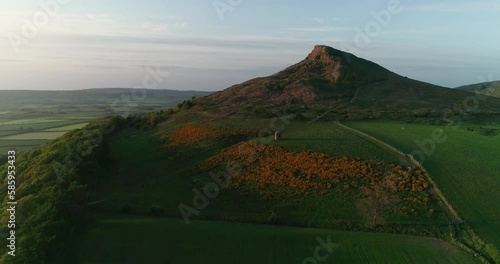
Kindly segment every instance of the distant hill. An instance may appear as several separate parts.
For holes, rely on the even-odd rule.
[[[498,97],[500,98],[500,81],[495,81],[491,82],[487,82],[469,85],[461,86],[456,88],[458,89],[466,91],[479,93],[482,94],[489,96]]]
[[[352,109],[402,112],[420,109],[432,109],[436,111],[446,108],[452,108],[452,105],[467,97],[470,93],[460,90],[446,88],[410,79],[399,75],[377,64],[348,53],[327,46],[317,45],[304,60],[283,70],[271,76],[258,78],[238,84],[195,101],[201,109],[217,111],[222,114],[245,113],[258,113],[273,107],[285,106],[289,109],[321,109],[330,108],[348,103],[356,97],[353,103],[348,106]],[[500,99],[487,105],[482,103],[481,108],[488,109],[492,108],[500,109]]]
[[[162,90],[152,90],[117,88],[109,89],[95,89],[68,91],[39,91],[17,90],[0,90],[0,157],[9,150],[24,151],[54,139],[71,130],[82,127],[87,123],[97,118],[107,116],[127,116],[135,114],[152,112],[176,108],[178,104],[196,97],[208,95],[210,92]]]
[[[142,105],[146,107],[153,102],[164,102],[164,106],[175,104],[181,102],[187,98],[204,96],[210,94],[210,92],[149,89],[115,88],[98,88],[94,89],[59,91],[23,90],[0,90],[0,110],[9,108],[30,107],[34,107],[50,105],[60,105],[73,106],[80,105],[97,104],[106,106],[111,104],[117,100],[123,102],[128,100],[135,105]]]

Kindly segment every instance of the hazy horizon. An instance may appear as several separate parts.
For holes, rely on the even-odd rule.
[[[141,86],[146,75],[152,88],[178,90],[217,91],[253,78],[273,74],[305,58],[315,45],[326,45],[353,53],[357,56],[370,60],[402,76],[450,88],[486,81],[499,79],[500,57],[499,36],[490,32],[499,22],[500,2],[491,0],[469,1],[421,1],[393,0],[358,3],[323,1],[306,6],[297,1],[278,1],[271,3],[260,1],[201,1],[197,2],[112,0],[103,5],[98,1],[64,0],[44,0],[45,6],[37,1],[22,1],[7,0],[0,3],[1,38],[0,43],[0,76],[2,80],[1,90],[77,90],[95,88],[131,88]],[[360,31],[368,41],[360,43]],[[390,18],[384,16],[388,11]]]

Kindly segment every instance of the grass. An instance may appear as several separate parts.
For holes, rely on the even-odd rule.
[[[316,246],[315,237],[331,234],[342,246],[324,263],[364,263],[368,262],[383,263],[399,263],[403,262],[418,263],[474,263],[473,257],[445,242],[428,238],[396,235],[334,231],[216,222],[195,221],[187,227],[181,219],[151,218],[144,217],[154,205],[163,206],[168,216],[181,217],[178,207],[180,203],[192,204],[196,178],[190,169],[222,149],[235,143],[228,140],[220,140],[205,142],[196,148],[184,147],[169,149],[162,147],[155,135],[164,129],[146,131],[128,128],[114,136],[107,147],[107,154],[102,158],[100,176],[102,180],[95,188],[89,200],[101,202],[91,206],[96,210],[117,212],[124,204],[129,204],[136,215],[120,215],[92,213],[96,219],[81,231],[81,236],[75,239],[73,257],[84,263],[134,263],[140,261],[148,263],[166,262],[173,263],[237,263],[246,260],[250,263],[284,263],[299,262],[312,255]],[[220,193],[218,197],[211,200],[209,206],[200,212],[199,218],[235,220],[249,222],[266,222],[270,210],[274,210],[286,225],[306,220],[320,221],[326,219],[343,219],[355,222],[359,220],[354,205],[340,196],[310,197],[297,197],[292,201],[292,206],[262,200],[251,194],[228,190]],[[291,150],[304,150],[324,152],[333,155],[351,155],[370,160],[397,160],[397,155],[330,122],[319,122],[309,125],[304,122],[293,122],[287,126],[283,133],[283,140],[269,142]],[[415,218],[404,223],[442,226],[447,223],[440,216],[436,219]],[[255,127],[267,124],[270,120],[262,119],[257,121]],[[243,128],[248,127],[252,123],[239,122],[234,123]]]
[[[181,203],[191,204],[194,194],[192,189],[200,185],[199,180],[206,178],[192,171],[196,166],[219,151],[230,146],[236,142],[229,140],[219,140],[202,143],[199,148],[179,147],[168,149],[161,146],[155,139],[156,131],[143,132],[130,128],[114,136],[108,147],[111,151],[103,158],[102,182],[98,185],[91,200],[104,201],[96,206],[101,209],[116,211],[125,204],[130,204],[137,213],[148,213],[153,204],[161,206],[172,216],[181,216],[178,207]],[[309,224],[315,222],[322,226],[332,225],[332,220],[346,220],[360,225],[362,220],[357,211],[353,192],[343,191],[343,186],[337,185],[331,192],[324,196],[311,195],[306,197],[295,197],[287,201],[274,201],[264,200],[255,194],[232,190],[226,190],[220,193],[218,197],[210,202],[210,206],[198,216],[207,219],[237,219],[249,222],[266,222],[271,210],[276,211],[285,224]],[[285,135],[286,139],[269,143],[281,145],[288,150],[303,150],[301,144],[307,144],[307,151],[317,151],[339,156],[350,155],[371,160],[385,159],[395,161],[396,155],[329,122],[308,125],[304,123],[297,123],[287,128]],[[434,216],[420,215],[416,217],[401,217],[390,219],[390,223],[433,225],[441,227],[447,223],[442,211],[437,205]]]
[[[65,121],[60,119],[55,119],[47,117],[42,117],[44,118],[39,118],[23,119],[13,120],[0,123],[0,125],[26,125],[31,124],[48,123],[52,123],[54,122]]]
[[[275,145],[282,147],[289,151],[309,151],[325,153],[337,157],[347,156],[358,157],[367,161],[377,161],[398,162],[398,155],[387,149],[362,137],[345,130],[331,122],[323,122],[321,121],[310,124],[306,121],[294,121],[288,120],[289,116],[270,118],[249,118],[233,117],[207,121],[207,117],[189,115],[189,120],[199,124],[203,122],[209,125],[225,126],[234,128],[255,129],[264,132],[269,132],[279,128],[282,135],[282,139],[278,141],[274,141],[272,136],[265,138],[259,138],[256,142]],[[173,125],[169,123],[169,127],[177,126],[177,123],[185,124],[183,119]]]
[[[368,133],[408,153],[419,149],[414,140],[422,141],[431,138],[433,129],[442,129],[447,137],[445,143],[437,144],[434,152],[430,155],[426,155],[423,164],[429,172],[439,187],[461,216],[466,221],[473,227],[482,238],[500,248],[500,226],[498,205],[500,204],[500,197],[498,193],[500,186],[500,153],[497,148],[500,144],[500,136],[486,136],[481,132],[487,128],[476,125],[463,124],[460,128],[455,129],[451,127],[401,123],[376,121],[377,122],[349,122],[348,125]],[[489,126],[494,129],[500,126]],[[466,130],[472,128],[474,131]]]
[[[280,146],[290,151],[308,151],[321,152],[336,157],[348,156],[357,157],[367,161],[377,161],[396,162],[398,159],[398,155],[388,149],[381,146],[365,138],[350,132],[330,122],[317,122],[310,124],[304,122],[294,121],[282,131],[282,139],[275,141],[270,139],[270,144]]]
[[[71,251],[72,259],[67,263],[304,263],[305,258],[314,257],[314,251],[319,245],[318,238],[338,244],[324,261],[317,263],[480,263],[477,259],[451,244],[430,238],[385,234],[352,232],[245,224],[222,222],[194,221],[187,226],[182,219],[161,218],[148,218],[123,215],[92,213],[93,218],[88,224],[90,228],[79,232]],[[318,252],[323,256],[325,250]]]
[[[69,131],[49,132],[45,132],[40,132],[27,133],[12,135],[4,137],[0,139],[7,140],[52,140],[57,138],[63,135]]]
[[[44,131],[49,132],[53,132],[70,131],[76,129],[80,129],[84,127],[84,126],[88,124],[89,123],[79,123],[77,124],[76,124],[65,126],[48,129],[44,130]]]
[[[16,131],[21,133],[26,132],[29,130],[38,131],[53,128],[67,126],[80,123],[84,122],[81,120],[77,120],[73,117],[72,117],[66,120],[62,121],[50,122],[39,123],[27,124],[28,125],[19,124],[1,125],[0,127],[0,131]]]
[[[67,120],[61,121],[26,124],[18,124],[0,125],[0,153],[13,149],[19,152],[25,151],[54,139],[60,136],[71,129],[74,129],[82,126],[82,120],[75,120],[72,118]]]
[[[49,141],[47,140],[4,140],[0,139],[0,156],[8,153],[7,152],[7,151],[14,150],[18,153],[32,148],[38,146],[39,146]]]
[[[182,202],[190,201],[193,195],[191,175],[183,175],[187,171],[229,144],[216,144],[205,150],[195,150],[187,148],[181,148],[174,150],[167,150],[157,143],[151,135],[155,132],[142,133],[133,129],[128,129],[115,136],[109,144],[109,148],[113,150],[103,161],[104,165],[103,176],[104,182],[97,187],[95,200],[107,200],[101,204],[104,208],[116,209],[125,203],[129,203],[143,211],[147,212],[152,205],[158,204],[180,216],[177,206]],[[197,153],[192,155],[189,153]]]

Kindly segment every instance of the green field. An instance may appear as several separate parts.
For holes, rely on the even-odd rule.
[[[183,112],[151,131],[129,127],[114,135],[106,147],[110,151],[106,151],[91,172],[100,182],[91,186],[90,201],[98,201],[92,206],[91,221],[75,234],[71,263],[107,263],[165,262],[174,263],[300,263],[305,258],[313,255],[316,238],[330,235],[342,245],[323,263],[476,263],[477,258],[443,241],[424,237],[284,227],[289,226],[307,226],[337,228],[336,221],[343,221],[358,227],[364,224],[352,196],[335,191],[322,196],[294,197],[283,203],[265,200],[251,193],[229,190],[221,192],[195,219],[190,225],[184,225],[178,207],[180,203],[191,203],[199,179],[192,169],[211,156],[245,138],[212,140],[187,147],[165,148],[160,141],[160,136],[187,123],[262,130],[269,129],[274,120],[267,118],[241,118],[215,119],[200,113]],[[473,177],[473,171],[483,175],[494,175],[500,168],[484,161],[497,158],[494,146],[499,144],[499,136],[485,136],[497,127],[475,128],[475,132],[467,131],[467,126],[456,131],[450,128],[397,122],[378,121],[374,122],[349,122],[351,126],[361,129],[407,152],[415,149],[414,139],[427,139],[435,128],[441,128],[449,138],[447,142],[437,145],[436,152],[423,162],[441,189],[463,217],[488,242],[497,243],[495,234],[498,234],[494,205],[498,202],[494,192],[498,187],[498,179],[491,181],[492,177]],[[349,156],[372,162],[398,162],[398,154],[379,144],[330,122],[321,121],[310,124],[305,121],[290,121],[281,128],[282,140],[274,141],[271,137],[255,138],[256,142],[279,146],[289,151],[306,151],[326,153],[334,157]],[[27,119],[26,123],[12,123],[6,119],[0,128],[0,154],[12,149],[24,150],[56,138],[73,129],[83,128],[90,114],[78,116],[65,116],[50,124],[45,117]],[[431,216],[423,215],[416,217],[388,217],[388,225],[410,227],[420,226],[415,233],[428,229],[448,233],[448,220],[441,205],[434,204],[435,213]],[[145,217],[155,205],[164,208],[167,218],[151,218]],[[282,226],[258,225],[254,223],[268,223],[270,211],[276,212]],[[115,214],[125,205],[130,205],[135,215]],[[474,197],[469,201],[456,202],[462,196]],[[238,224],[223,221],[237,221],[255,224]],[[470,210],[474,206],[481,208],[484,212]],[[96,244],[107,237],[106,244]]]
[[[89,121],[98,117],[88,117],[84,119],[79,117],[67,116],[62,116],[59,118],[41,117],[18,119],[22,114],[16,113],[5,114],[3,121],[0,125],[0,156],[9,150],[14,149],[19,152],[25,151],[55,139],[61,136],[72,129],[80,128],[87,123],[82,123],[82,121]],[[33,114],[24,114],[27,118],[29,116]]]
[[[31,124],[50,123],[65,121],[60,119],[46,118],[34,118],[32,119],[22,119],[14,120],[3,122],[0,123],[0,126],[13,125],[26,125]]]
[[[314,251],[319,245],[318,238],[338,244],[324,261],[318,263],[480,263],[477,259],[458,248],[443,241],[427,238],[398,235],[352,232],[260,225],[243,224],[223,222],[193,221],[187,226],[182,219],[163,218],[163,219],[108,214],[92,213],[93,219],[89,223],[89,229],[83,231],[75,240],[72,263],[275,263],[310,263],[305,260],[314,256]],[[318,253],[322,256],[327,252],[323,250]]]
[[[131,204],[138,213],[147,213],[154,204],[165,208],[169,215],[180,216],[178,205],[192,200],[193,194],[192,189],[196,178],[192,171],[197,165],[224,148],[230,147],[236,141],[226,140],[204,143],[202,148],[185,148],[167,149],[158,144],[156,131],[141,133],[129,128],[114,136],[108,146],[115,151],[109,153],[103,160],[102,182],[97,187],[92,200],[104,201],[97,206],[102,209],[115,211],[125,204]],[[260,201],[256,205],[257,196],[233,191],[222,192],[199,217],[205,218],[232,219],[236,215],[250,222],[266,222],[270,210],[275,210],[286,223],[308,223],[312,222],[327,223],[332,220],[346,220],[360,224],[361,220],[353,200],[347,193],[337,190],[323,196],[295,197],[284,203],[267,201]],[[380,160],[397,162],[397,155],[391,151],[345,130],[330,122],[320,122],[309,125],[304,122],[291,123],[285,131],[283,140],[275,141],[264,138],[255,139],[255,141],[283,146],[287,150],[296,151],[307,150],[327,153],[333,156],[342,156],[349,155],[371,161]],[[434,225],[438,227],[446,226],[447,221],[441,208],[436,205],[435,214],[431,217],[424,215],[415,218],[393,219],[392,222],[397,223]],[[261,123],[270,122],[263,119]],[[332,210],[324,208],[336,208]]]
[[[429,155],[425,155],[424,166],[430,173],[436,183],[464,220],[472,226],[482,238],[500,248],[500,217],[498,207],[500,203],[500,197],[498,193],[500,186],[500,152],[498,148],[500,141],[500,135],[491,136],[485,135],[485,130],[492,129],[499,129],[500,126],[485,126],[464,124],[456,129],[452,127],[377,121],[378,122],[349,122],[348,125],[368,133],[408,153],[419,149],[414,140],[421,141],[431,139],[433,130],[442,129],[447,137],[446,141],[440,144],[436,143],[435,151]]]
[[[46,140],[6,140],[0,139],[0,156],[8,154],[7,153],[7,151],[14,150],[17,152],[20,152],[28,150],[34,147],[39,146],[50,141]]]
[[[68,131],[52,132],[45,132],[44,131],[40,132],[26,133],[8,136],[2,138],[0,139],[7,140],[52,140],[57,138],[65,134]]]
[[[84,127],[87,123],[100,117],[115,115],[129,115],[135,113],[141,113],[173,107],[178,103],[196,96],[210,94],[206,92],[159,90],[141,90],[141,98],[135,98],[131,96],[137,92],[132,89],[91,89],[89,90],[67,91],[0,91],[0,141],[9,141],[0,147],[0,158],[8,149],[15,149],[19,151],[24,151],[39,145],[39,142],[46,142],[62,135],[66,132]],[[130,96],[129,101],[124,101],[122,96]]]
[[[371,161],[378,161],[397,162],[399,156],[392,151],[384,147],[365,138],[344,129],[330,122],[317,122],[310,124],[300,121],[295,121],[288,124],[282,132],[282,138],[278,141],[271,140],[270,143],[284,148],[291,151],[312,151],[325,153],[337,157],[347,156],[358,157],[364,160]]]
[[[114,151],[104,158],[103,178],[103,182],[97,185],[94,200],[106,200],[98,205],[108,210],[116,210],[126,203],[133,205],[138,212],[147,212],[153,205],[158,204],[174,214],[180,216],[178,209],[179,203],[192,200],[192,183],[190,177],[186,177],[182,173],[214,154],[218,149],[222,149],[223,145],[211,150],[198,151],[197,155],[187,158],[166,150],[154,140],[151,133],[141,133],[131,129],[122,132],[115,136],[109,144]],[[185,149],[186,153],[193,150]]]
[[[196,124],[214,125],[237,128],[252,129],[263,131],[269,131],[276,127],[281,130],[282,138],[278,141],[274,141],[272,137],[256,139],[256,142],[275,145],[282,147],[290,151],[311,151],[324,153],[336,157],[348,156],[357,157],[367,161],[377,161],[398,162],[398,155],[386,148],[365,138],[347,131],[331,122],[318,121],[310,124],[306,121],[295,121],[289,120],[291,116],[284,116],[279,118],[229,118],[207,121],[208,118],[198,115],[187,115],[185,118],[178,118],[179,120],[168,125],[171,128],[186,124],[185,119],[189,120]]]
[[[66,131],[70,131],[74,129],[80,129],[84,127],[84,126],[88,124],[89,123],[80,123],[78,124],[70,125],[66,126],[58,127],[53,128],[44,130],[44,131],[49,132],[55,132]]]

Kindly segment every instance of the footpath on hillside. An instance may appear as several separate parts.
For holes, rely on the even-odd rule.
[[[382,145],[388,148],[397,153],[404,158],[409,161],[413,164],[421,169],[424,173],[424,174],[431,185],[433,189],[436,194],[447,208],[451,214],[455,217],[458,222],[462,222],[462,221],[458,214],[451,205],[431,177],[429,172],[425,169],[421,163],[414,159],[413,155],[406,154],[400,150],[389,144],[381,140],[361,131],[345,125],[338,121],[334,121],[335,124],[347,130],[349,130],[369,139]]]
[[[463,222],[459,215],[448,201],[431,177],[429,172],[425,169],[421,163],[414,159],[413,155],[406,154],[400,150],[389,144],[364,132],[361,131],[343,124],[338,121],[333,122],[340,127],[358,134],[382,145],[394,151],[400,155],[405,159],[409,161],[421,169],[432,187],[432,189],[454,218],[453,222],[455,233],[454,231],[458,243],[454,243],[459,246],[465,250],[479,257],[483,261],[481,262],[489,263],[487,256],[480,252],[472,245],[466,242],[461,239],[461,233],[459,225]],[[484,243],[470,226],[466,225],[466,231],[471,233],[474,236],[478,238],[484,245]]]

